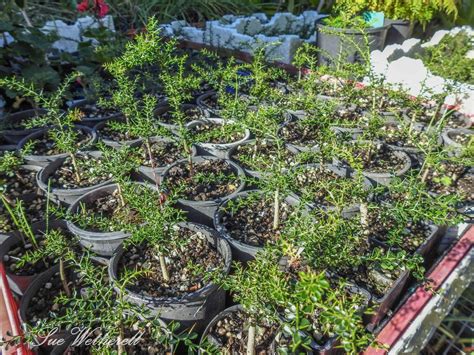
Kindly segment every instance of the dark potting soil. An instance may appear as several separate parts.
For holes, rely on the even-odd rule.
[[[97,168],[100,163],[101,158],[97,158],[90,155],[80,155],[76,157],[77,166],[79,171],[78,173],[80,178],[79,182],[76,177],[75,170],[70,157],[67,157],[58,169],[57,168],[50,177],[51,183],[51,187],[63,189],[73,189],[89,187],[102,183],[112,178],[112,176],[101,176],[97,174]]]
[[[133,136],[128,132],[125,133],[120,131],[116,130],[107,123],[101,128],[97,130],[100,137],[103,139],[109,140],[115,142],[121,142],[133,140],[140,138],[136,136]]]
[[[185,109],[183,113],[184,115],[184,119],[185,123],[192,122],[190,121],[198,120],[203,118],[203,115],[200,109],[196,107],[192,108],[189,108]],[[161,114],[155,114],[155,117],[158,121],[169,124],[179,124],[176,121],[171,109]]]
[[[279,160],[277,159],[278,153],[278,148],[276,144],[270,141],[264,140],[256,140],[258,141],[248,144],[244,144],[236,147],[231,156],[231,158],[240,164],[244,168],[249,170],[260,171],[268,170],[274,164]],[[292,153],[283,145],[280,152],[281,156],[281,162],[285,167],[289,167],[295,164],[296,160],[296,154]]]
[[[11,200],[15,200],[24,196],[25,195],[39,192],[36,183],[36,176],[37,172],[29,170],[19,167],[14,172],[10,173],[0,173],[0,189],[4,192],[5,196]]]
[[[25,246],[21,242],[16,245],[3,257],[3,261],[10,273],[19,276],[30,276],[38,274],[45,271],[54,265],[54,258],[51,256],[44,258],[35,263],[27,262],[20,266],[19,267],[18,262],[25,254],[34,252],[34,248],[32,243],[27,240]],[[35,233],[35,237],[40,249],[45,243],[43,231]],[[58,232],[64,233],[62,229],[57,229]]]
[[[273,199],[260,196],[252,196],[244,201],[239,201],[235,210],[228,205],[222,217],[221,222],[231,237],[244,243],[252,246],[261,247],[278,239],[284,228],[285,223],[297,209],[291,206],[284,201],[280,202],[280,224],[277,230],[273,229],[274,210]]]
[[[362,184],[350,178],[344,178],[329,170],[316,167],[302,167],[298,172],[295,181],[295,192],[302,197],[303,200],[309,200],[310,202],[320,206],[333,206],[336,204],[342,204],[347,207],[361,200],[367,198],[367,193]]]
[[[207,284],[202,273],[189,266],[191,265],[195,266],[207,273],[213,270],[218,270],[223,269],[224,265],[223,257],[215,250],[202,233],[192,231],[186,228],[180,227],[175,231],[170,231],[170,233],[178,233],[183,243],[175,249],[168,252],[165,256],[168,273],[170,278],[169,282],[164,280],[161,269],[157,251],[150,246],[145,245],[132,247],[125,252],[119,264],[119,276],[126,270],[146,270],[146,275],[138,276],[133,285],[127,287],[130,291],[144,296],[157,297],[179,297],[197,291]]]
[[[192,128],[191,133],[193,134],[193,138],[195,142],[204,143],[223,144],[227,144],[236,142],[244,138],[245,136],[244,130],[235,124],[225,124],[203,123]]]
[[[323,132],[316,124],[313,124],[308,121],[306,123],[304,119],[300,119],[289,122],[281,127],[280,133],[283,139],[288,143],[296,145],[305,146],[311,147],[316,145],[325,138]]]
[[[387,245],[407,251],[409,253],[413,253],[427,240],[430,235],[432,231],[426,224],[420,223],[415,224],[410,222],[406,227],[406,229],[397,236],[398,238],[391,240],[391,239],[387,232],[383,233],[378,233],[376,238],[380,241],[387,243]]]
[[[45,137],[33,140],[32,155],[42,155],[49,156],[64,153],[57,148],[54,141],[46,136]],[[77,136],[75,145],[78,149],[82,147],[89,143],[92,137],[88,134],[85,134],[81,132]]]
[[[45,283],[31,299],[28,307],[26,311],[26,320],[30,326],[35,326],[43,320],[47,320],[51,318],[53,314],[57,316],[64,316],[66,313],[67,305],[56,302],[57,298],[62,295],[66,295],[62,285],[59,271],[54,274],[52,278]],[[80,293],[81,283],[77,276],[76,278],[70,270],[66,270],[67,278],[70,291],[76,290]]]
[[[468,167],[461,165],[447,162],[443,162],[440,167],[440,172],[430,168],[426,180],[429,191],[437,194],[446,195],[457,193],[461,196],[464,201],[469,202],[474,202],[474,174],[470,173]]]
[[[237,175],[234,168],[224,160],[210,160],[199,162],[192,162],[192,171],[188,162],[183,162],[170,169],[166,178],[166,184],[169,189],[182,188],[180,194],[185,200],[200,201],[208,201],[230,195],[237,190],[240,184],[240,179]]]
[[[120,113],[120,111],[115,109],[99,107],[96,103],[92,103],[90,104],[86,104],[78,108],[83,114],[82,119],[98,119],[105,118],[116,115]]]
[[[141,161],[142,161],[141,165],[151,168],[154,164],[155,167],[163,167],[171,164],[180,159],[184,158],[185,154],[182,148],[175,142],[156,141],[158,142],[151,142],[150,145],[153,159],[153,165],[147,147],[144,142],[140,148]]]
[[[355,158],[359,160],[362,164],[363,170],[368,172],[375,173],[387,173],[391,172],[396,171],[404,167],[405,161],[394,154],[394,151],[386,145],[382,144],[374,144],[367,148],[355,149],[353,152]],[[348,162],[344,162],[348,165]]]
[[[390,271],[381,269],[371,265],[367,265],[365,266],[361,266],[349,272],[341,272],[341,276],[342,276],[366,289],[376,297],[381,298],[387,293],[404,270],[399,269]]]
[[[232,354],[246,354],[249,322],[248,317],[243,311],[236,311],[226,315],[217,322],[209,331],[208,337],[211,337],[218,343],[216,344],[223,353]],[[268,355],[273,354],[271,347],[271,345],[278,331],[278,326],[274,324],[265,323],[267,324],[260,324],[256,326],[255,347],[255,353],[259,355]]]
[[[152,330],[145,324],[144,326],[139,326],[132,328],[134,329],[127,328],[124,333],[126,339],[131,339],[139,332],[143,334],[136,345],[129,345],[125,346],[126,354],[143,355],[172,355],[171,351],[158,341],[153,339],[151,333]]]

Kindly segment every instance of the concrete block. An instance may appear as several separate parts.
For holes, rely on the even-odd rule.
[[[449,33],[449,31],[445,30],[439,30],[438,32],[437,30],[430,40],[422,45],[423,48],[434,46],[438,44],[440,44],[439,43],[445,35]]]
[[[182,27],[181,31],[183,38],[190,41],[198,43],[204,43],[204,31],[198,28],[189,26],[184,26],[186,27]]]
[[[246,18],[242,18],[235,21],[234,25],[238,33],[254,36],[262,32],[263,27],[261,22],[258,18],[254,17],[250,17]]]

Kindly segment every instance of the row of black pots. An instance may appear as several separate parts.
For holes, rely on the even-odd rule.
[[[383,317],[386,313],[388,309],[392,306],[401,291],[402,284],[406,283],[407,278],[404,273],[395,284],[391,291],[381,300],[374,300],[378,307],[378,311],[375,316],[371,319],[371,324],[375,324],[379,322]],[[112,184],[111,186],[106,186],[99,189],[114,188]],[[233,248],[231,249],[235,249],[236,243],[231,243]],[[223,235],[227,241],[232,241],[227,238]],[[127,236],[122,235],[123,238]],[[116,249],[111,247],[110,249]]]
[[[184,328],[192,328],[197,331],[202,331],[212,318],[225,308],[225,291],[214,284],[208,284],[199,290],[189,293],[184,296],[171,298],[161,297],[148,297],[129,291],[124,295],[127,300],[138,305],[147,307],[151,312],[151,316],[158,316],[167,322],[174,321],[179,321]],[[51,280],[52,276],[57,272],[57,265],[38,275],[21,278],[8,274],[10,284],[14,287],[20,287],[24,292],[20,305],[20,314],[23,322],[28,322],[26,311],[30,305],[32,297]],[[203,225],[186,222],[180,222],[179,226],[204,235],[211,246],[222,256],[224,263],[222,272],[225,274],[229,273],[232,257],[231,250],[226,240],[219,237],[215,231]],[[119,279],[118,271],[119,263],[125,251],[122,246],[119,246],[108,263],[109,276],[113,283]],[[10,248],[21,243],[19,235],[12,235],[2,244],[0,251],[3,257]],[[56,222],[59,226],[64,228],[64,222]],[[25,284],[29,284],[25,291]],[[118,286],[115,291],[120,292]]]

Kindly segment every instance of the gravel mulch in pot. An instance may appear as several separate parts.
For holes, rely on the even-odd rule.
[[[41,128],[41,125],[35,125],[31,127],[27,128],[33,119],[35,120],[44,118],[46,116],[45,111],[46,110],[40,109],[36,112],[40,113],[36,115],[32,109],[30,114],[26,114],[24,115],[25,117],[19,120],[10,121],[8,116],[6,117],[5,124],[2,128],[4,129],[17,130],[32,129],[37,128]],[[14,115],[22,114],[19,112]],[[30,110],[26,111],[25,112],[25,113],[30,112]]]
[[[106,181],[112,178],[112,176],[98,176],[95,172],[97,169],[97,164],[100,164],[101,159],[87,154],[81,154],[76,156],[76,160],[78,169],[78,174],[81,179],[78,182],[72,161],[70,157],[65,158],[65,159],[59,168],[54,171],[50,178],[52,188],[67,189],[75,189],[93,186]]]
[[[22,202],[25,209],[26,218],[31,224],[34,223],[43,221],[46,215],[46,209],[47,201],[46,197],[38,195],[33,196],[26,196],[29,197]],[[7,233],[16,230],[16,228],[13,223],[7,211],[1,202],[0,204],[0,233]]]
[[[214,112],[218,111],[223,108],[218,104],[218,99],[217,94],[208,94],[210,95],[204,94],[207,96],[203,96],[200,100],[200,103],[205,107],[214,111]]]
[[[150,328],[150,324],[145,321],[134,324],[131,328],[126,328],[124,332],[124,338],[129,339],[133,338],[138,332],[143,334],[139,339],[137,344],[133,345],[125,345],[125,351],[127,354],[142,355],[171,355],[172,353],[170,349],[166,347],[157,340],[154,339],[152,335],[152,329]]]
[[[242,201],[242,197],[234,204],[229,202],[225,208],[225,211],[220,222],[224,227],[232,238],[248,245],[262,247],[269,243],[278,239],[282,232],[286,222],[291,216],[297,212],[297,208],[293,207],[284,201],[280,202],[280,224],[278,229],[273,230],[274,206],[272,198],[267,198],[260,194],[251,194]]]
[[[446,128],[455,129],[466,128],[470,128],[472,125],[469,118],[463,115],[462,113],[454,111],[448,112],[445,114],[443,110],[438,114],[437,119],[433,119],[437,109],[436,106],[424,104],[421,105],[417,105],[416,110],[411,108],[407,110],[407,115],[409,120],[414,120],[425,125],[434,125],[438,124],[441,119],[443,119],[444,124],[442,125]],[[442,118],[444,114],[446,117]]]
[[[349,272],[344,272],[340,274],[359,285],[361,285],[377,298],[381,298],[387,294],[394,285],[396,280],[400,277],[405,270],[400,268],[393,270],[388,270],[382,269],[376,265],[364,265]]]
[[[192,163],[192,169],[187,161],[183,161],[170,168],[166,177],[166,184],[169,189],[182,188],[180,195],[184,200],[199,201],[206,201],[213,200],[227,196],[235,192],[239,187],[241,182],[235,170],[227,161],[220,159],[215,160],[211,159],[205,160]]]
[[[237,310],[229,313],[217,321],[215,325],[211,327],[207,336],[223,353],[232,354],[246,354],[248,330],[248,316],[241,310]],[[276,324],[262,323],[256,326],[255,347],[255,353],[261,355],[269,355],[274,353],[271,346],[279,328]]]
[[[205,236],[201,233],[197,233],[186,228],[180,227],[176,227],[176,229],[170,232],[178,233],[183,243],[177,248],[165,254],[165,259],[168,267],[169,281],[163,279],[157,252],[152,246],[145,245],[130,247],[124,254],[120,261],[119,268],[119,274],[123,273],[125,269],[142,270],[146,271],[146,275],[139,276],[134,283],[126,288],[139,295],[158,298],[159,297],[179,297],[197,291],[203,287],[208,283],[203,279],[204,275],[190,268],[190,262],[194,266],[198,266],[207,272],[214,270],[218,270],[224,268],[224,260],[217,250],[213,248]]]

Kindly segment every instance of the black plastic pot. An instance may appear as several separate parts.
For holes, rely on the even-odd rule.
[[[80,124],[86,126],[93,128],[98,123],[112,119],[123,117],[121,113],[112,114],[98,118],[96,117],[89,117],[88,115],[90,111],[84,106],[91,104],[95,104],[93,100],[81,99],[83,100],[78,100],[73,103],[70,107],[70,109],[79,108],[85,115],[81,118]]]
[[[171,123],[161,122],[159,116],[171,110],[171,106],[169,104],[165,104],[158,107],[154,110],[154,115],[157,120],[157,123],[162,126],[168,129],[176,131],[179,128],[177,124]],[[198,109],[200,112],[200,116],[202,116],[198,119],[192,120],[187,123],[208,117],[205,113],[199,106],[191,104],[182,104],[181,106],[181,110],[184,111],[190,109]]]
[[[199,150],[200,155],[211,155],[223,159],[225,159],[229,150],[239,145],[244,144],[250,139],[251,135],[249,130],[245,129],[244,137],[238,141],[227,143],[218,144],[214,143],[196,143],[196,145],[200,151]],[[232,121],[227,121],[223,119],[217,118],[208,118],[201,121],[195,121],[188,124],[186,128],[191,129],[200,125],[211,123],[214,125],[219,125],[235,123]]]
[[[0,152],[8,151],[12,151],[16,150],[17,146],[18,145],[0,145]]]
[[[11,290],[18,295],[22,296],[27,288],[33,280],[42,273],[27,276],[17,275],[6,269],[6,274]],[[19,232],[15,232],[8,235],[2,235],[0,246],[0,260],[3,260],[10,250],[12,250],[17,247],[22,247],[23,243],[21,235]],[[67,229],[66,222],[62,220],[49,221],[49,229],[60,229],[66,231]],[[31,225],[32,232],[36,234],[37,232],[46,230],[46,222],[38,222]]]
[[[23,157],[26,164],[44,167],[54,160],[61,158],[66,157],[68,153],[60,153],[62,154],[49,155],[51,156],[43,155],[33,155],[27,154]],[[91,148],[96,143],[97,139],[97,135],[94,129],[84,126],[76,125],[74,129],[79,130],[85,134],[90,136],[88,143],[80,148],[80,150],[86,150]],[[48,132],[50,128],[44,128],[31,134],[22,139],[17,146],[17,150],[20,152],[28,142],[37,139],[44,137]]]
[[[177,207],[187,212],[187,218],[192,222],[201,223],[212,227],[212,220],[216,211],[218,206],[224,201],[232,198],[245,188],[245,183],[243,179],[245,174],[241,167],[237,164],[229,160],[225,160],[229,164],[240,179],[240,184],[236,190],[230,195],[215,199],[206,201],[195,201],[182,199],[178,199]],[[192,157],[193,164],[208,161],[213,161],[224,160],[211,156],[198,156],[193,158]],[[182,164],[186,164],[188,160],[184,159],[173,164],[166,169],[162,175],[162,182],[166,183],[166,180],[170,170],[175,166]]]
[[[325,164],[323,168],[330,171],[343,178],[351,179],[353,174],[348,168],[334,165],[330,164]],[[354,204],[343,208],[342,212],[342,216],[346,218],[351,218],[358,214],[360,210],[360,204]],[[312,203],[308,203],[311,208],[320,208],[326,210],[335,210],[335,206],[327,206],[319,205]],[[295,167],[295,169],[313,168],[316,169],[320,168],[321,164],[308,164]],[[373,188],[373,184],[371,182],[368,178],[364,178],[363,182],[365,190],[369,190]],[[372,200],[373,196],[369,195],[367,199]]]
[[[209,343],[213,345],[218,346],[219,344],[218,340],[213,337],[209,336],[209,333],[212,327],[217,323],[223,318],[230,314],[241,311],[244,311],[243,307],[239,304],[227,308],[221,312],[216,315],[208,324],[205,329],[201,337],[200,343],[202,344],[206,339]],[[274,342],[272,342],[271,347],[271,353],[276,354],[274,346]],[[198,354],[205,354],[199,350]]]
[[[393,172],[380,173],[376,173],[368,171],[362,171],[363,175],[375,183],[381,185],[388,186],[395,177],[401,177],[412,168],[412,161],[407,153],[393,148],[389,147],[392,151],[394,155],[403,161],[403,166],[399,169]],[[336,158],[334,158],[333,164],[337,166],[346,166]],[[349,166],[348,168],[352,170]]]
[[[163,173],[171,164],[169,164],[164,166],[160,166],[153,169],[153,168],[146,166],[141,165],[138,169],[139,174],[149,181],[153,183],[161,183],[161,176]],[[151,143],[162,141],[160,142],[177,142],[171,138],[161,137],[154,137],[149,139]],[[197,149],[193,144],[192,148],[192,152],[191,154],[194,158],[197,154]],[[133,144],[133,146],[139,146],[144,142],[137,142],[139,143]]]
[[[217,93],[214,91],[208,91],[197,97],[196,102],[197,106],[203,110],[208,112],[212,115],[219,117],[220,115],[220,110],[214,108],[205,103],[205,100],[209,98],[210,97],[217,97]]]
[[[69,205],[73,203],[78,198],[91,191],[99,187],[107,185],[112,183],[112,179],[108,179],[108,180],[98,184],[86,187],[73,189],[64,189],[51,187],[49,194],[51,200],[57,203],[62,203]],[[46,166],[38,173],[36,178],[37,184],[42,191],[46,194],[48,194],[48,180],[63,163],[68,157],[63,157],[51,162]],[[102,154],[99,152],[89,152],[81,154],[89,154],[98,157]]]
[[[125,118],[123,116],[119,116],[119,117],[114,118],[97,123],[93,128],[101,142],[110,147],[117,148],[117,149],[123,146],[131,146],[139,143],[143,140],[142,138],[138,138],[124,141],[116,141],[109,139],[105,138],[101,133],[101,129],[102,129],[106,126],[108,122],[112,121],[116,121],[125,122]]]
[[[289,119],[284,122],[281,126],[278,132],[278,135],[283,139],[284,139],[281,132],[284,128],[292,122],[303,119],[307,116],[306,112],[301,110],[296,111],[292,110],[293,111],[288,111],[288,113]],[[304,152],[319,151],[319,145],[317,144],[311,145],[313,146],[307,145],[303,145],[295,144],[287,142],[286,145],[299,152]]]
[[[125,296],[129,301],[149,308],[152,315],[159,315],[165,322],[178,321],[184,329],[192,327],[196,331],[201,331],[217,313],[224,309],[225,305],[225,291],[214,284],[208,284],[196,291],[181,297],[165,298],[167,297],[149,297],[134,293],[127,290]],[[231,254],[231,250],[227,242],[216,234],[212,229],[200,224],[185,222],[177,224],[192,231],[205,235],[210,244],[219,252],[224,259],[225,264],[223,271],[226,275],[229,272],[232,258]],[[109,265],[109,273],[110,279],[116,281],[118,278],[118,269],[119,263],[125,251],[121,245],[111,259]]]
[[[364,36],[368,37],[370,52],[377,49],[382,50],[384,46],[389,26],[385,26],[377,28],[372,28],[366,29],[362,32],[358,30],[350,28],[334,28],[320,24],[316,24],[317,34],[317,45],[321,50],[318,54],[318,61],[320,65],[334,65],[339,59],[340,55],[342,60],[351,63],[359,62],[363,61],[360,51],[357,47],[364,48],[365,44],[364,40]]]
[[[456,134],[461,134],[473,136],[474,135],[474,131],[469,129],[449,129],[442,132],[441,136],[444,143],[447,148],[452,151],[453,154],[456,155],[460,154],[461,150],[466,147],[452,139],[451,135]],[[471,139],[472,141],[472,136]]]
[[[103,256],[111,256],[117,248],[131,234],[121,231],[109,232],[91,231],[85,230],[68,220],[67,225],[69,231],[78,237],[81,245],[90,249],[97,254]],[[85,194],[74,201],[68,209],[68,214],[73,215],[77,213],[81,208],[81,204],[85,204],[86,206],[97,199],[111,194],[117,190],[117,184],[111,184],[99,187]],[[153,185],[145,185],[148,186],[153,189]]]
[[[400,44],[411,37],[413,32],[413,27],[412,23],[408,20],[395,20],[386,18],[384,21],[384,25],[389,26],[385,43],[385,45]]]
[[[21,122],[26,119],[32,119],[35,117],[43,115],[49,112],[45,109],[31,109],[9,114],[0,121],[7,127]],[[36,128],[22,129],[6,129],[2,131],[4,138],[8,141],[13,144],[18,144],[22,139],[30,134],[35,132],[41,129],[41,126]],[[61,110],[61,113],[65,112]]]
[[[83,354],[89,354],[89,347],[85,345],[85,341],[78,347],[72,346],[76,340],[80,340],[81,333],[78,334],[70,335],[67,339],[63,345],[54,347],[51,352],[51,355],[60,355]],[[168,329],[166,323],[161,320],[161,319],[157,317],[152,320],[157,320],[160,325],[161,329]],[[172,344],[166,354],[175,354],[174,344]],[[141,321],[145,322],[148,320],[143,315],[139,314],[138,317]],[[125,311],[124,314],[125,315],[129,314],[130,312]],[[92,337],[88,338],[92,340]]]
[[[221,222],[224,214],[224,210],[229,202],[245,198],[253,193],[258,193],[258,190],[251,190],[247,191],[241,192],[221,203],[215,212],[213,220],[214,227],[218,232],[221,237],[228,241],[231,247],[234,258],[240,261],[245,262],[253,260],[258,252],[263,250],[264,247],[251,246],[231,237],[227,230]],[[289,206],[300,206],[300,201],[298,197],[294,195],[289,195],[284,200]]]
[[[347,354],[340,346],[340,342],[337,336],[333,336],[324,343],[320,345],[315,339],[311,344],[312,349],[313,349],[315,354],[326,355],[332,355]],[[367,290],[352,283],[346,282],[345,288],[349,290],[352,294],[356,294],[360,295],[363,301],[359,308],[357,313],[362,316],[366,310],[370,303],[371,298],[371,294]],[[339,276],[334,275],[335,279]]]
[[[369,307],[373,310],[373,314],[363,316],[367,326],[367,330],[372,331],[377,327],[387,314],[390,310],[396,303],[404,290],[407,283],[410,277],[410,272],[407,270],[402,272],[399,276],[393,283],[391,287],[383,297],[377,297],[372,294],[371,301]]]
[[[441,238],[444,234],[445,228],[441,228],[432,224],[427,224],[430,230],[430,234],[422,244],[414,251],[424,257],[428,257],[430,254],[437,246]],[[386,249],[396,250],[399,249],[388,245],[385,241],[378,240],[372,237],[371,242]]]
[[[227,153],[226,155],[226,159],[231,161],[235,163],[235,164],[239,164],[238,160],[233,158],[233,155],[239,146],[255,144],[256,140],[257,139],[250,139],[243,143],[243,144],[232,147]],[[255,178],[260,178],[263,176],[264,172],[248,169],[242,167],[243,171],[249,176]],[[293,146],[289,145],[290,144],[285,144],[285,148],[291,153],[295,155],[299,154],[299,150]],[[286,171],[284,170],[281,172],[283,173]]]
[[[27,315],[27,311],[30,306],[32,299],[41,288],[54,277],[54,275],[59,273],[59,265],[56,265],[51,268],[36,277],[31,283],[22,297],[20,302],[19,309],[20,321],[23,323],[28,323]],[[62,338],[63,344],[68,343],[72,335],[69,331],[63,330],[59,330],[59,331],[47,339],[56,341]],[[49,354],[61,354],[55,351],[56,346],[50,346],[42,345],[40,348],[44,353]],[[45,339],[38,337],[38,341],[41,342]],[[53,285],[53,287],[61,287],[58,285]]]

